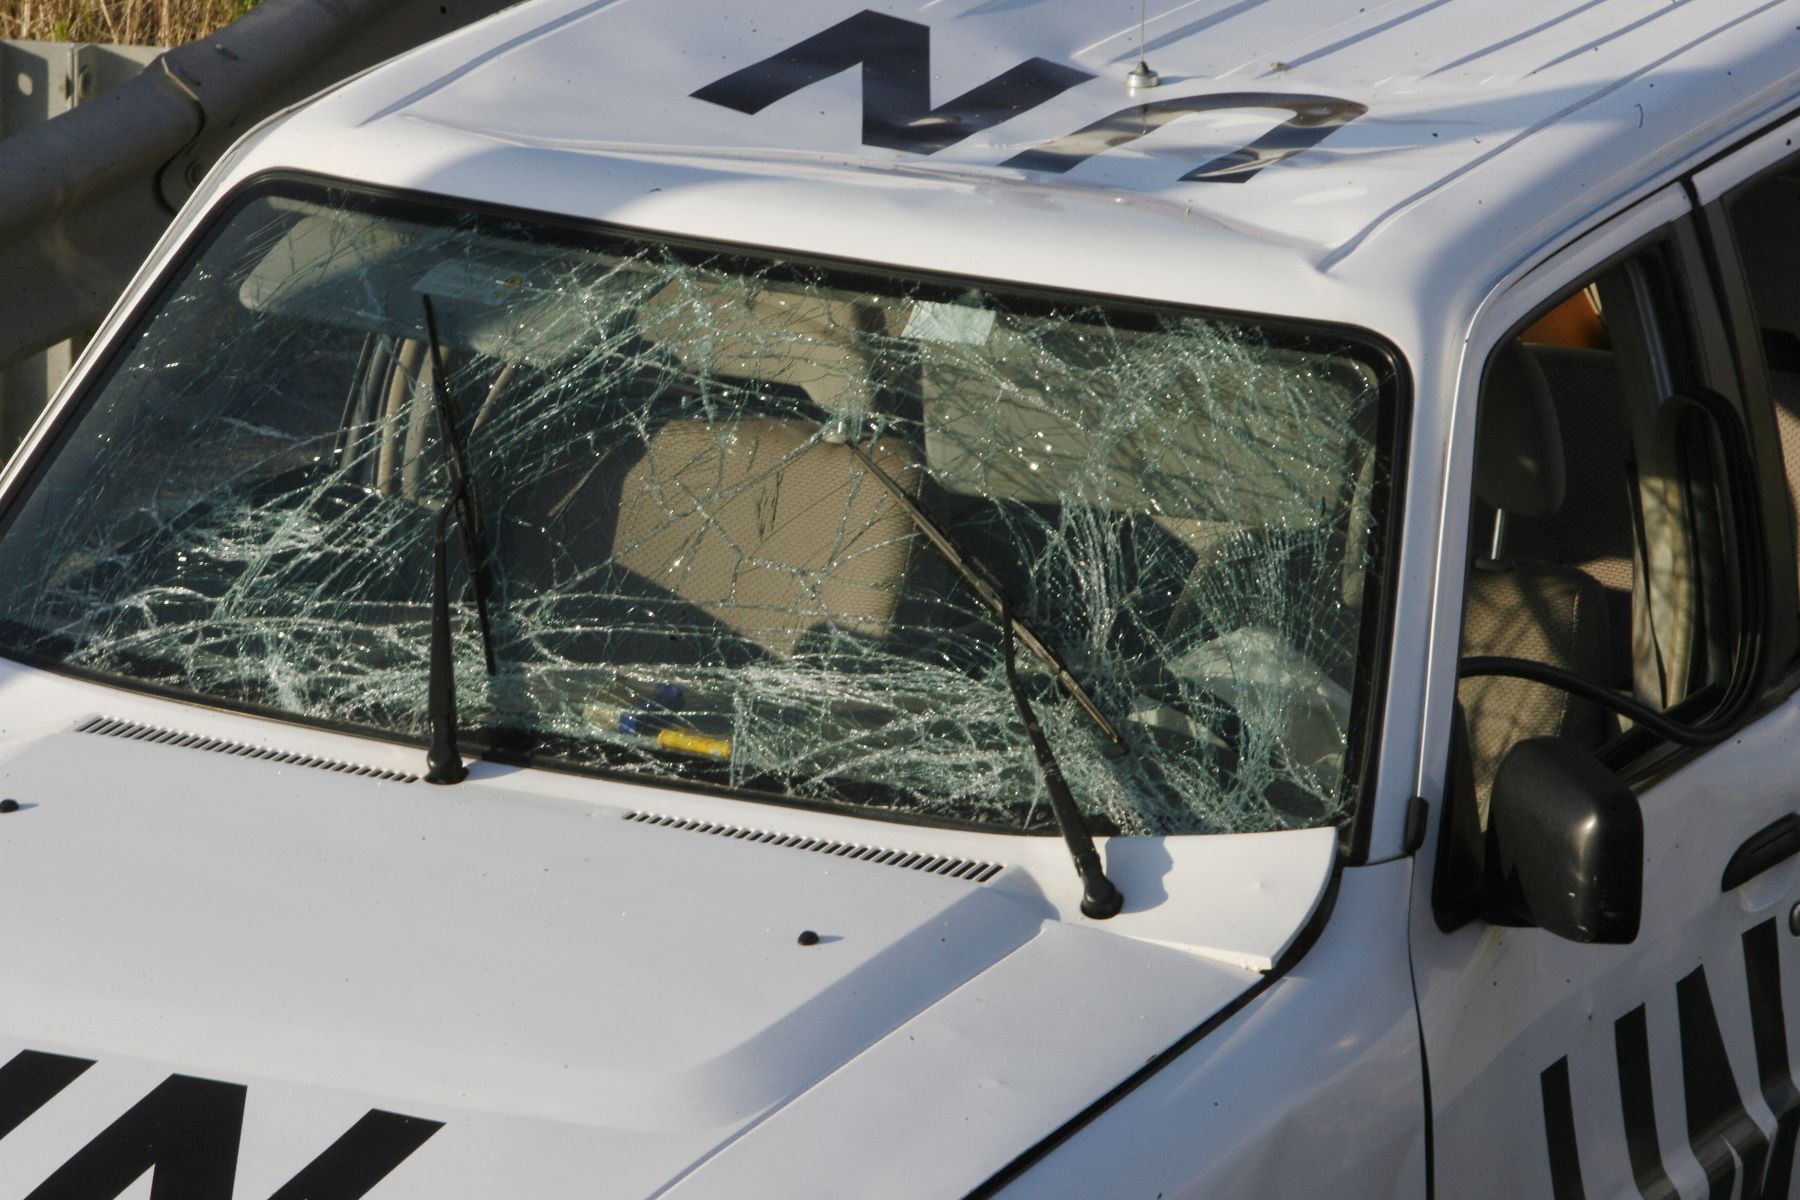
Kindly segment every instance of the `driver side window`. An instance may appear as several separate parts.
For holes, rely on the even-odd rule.
[[[1618,771],[1666,748],[1668,743],[1643,726],[1660,714],[1691,723],[1719,708],[1732,678],[1737,653],[1739,590],[1733,577],[1721,415],[1695,396],[1681,324],[1661,260],[1653,251],[1585,280],[1496,347],[1489,360],[1480,398],[1458,694],[1459,752],[1453,775],[1471,793],[1479,827],[1484,827],[1495,774],[1509,750],[1526,739],[1548,737],[1575,742]]]

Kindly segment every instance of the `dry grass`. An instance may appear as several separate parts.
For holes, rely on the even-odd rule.
[[[0,38],[153,45],[174,45],[204,36],[252,8],[258,0],[0,0]]]

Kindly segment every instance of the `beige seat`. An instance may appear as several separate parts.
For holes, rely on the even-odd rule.
[[[1592,682],[1607,685],[1612,641],[1606,590],[1595,578],[1575,566],[1509,557],[1501,544],[1471,569],[1464,612],[1461,655],[1521,657],[1561,668]],[[1564,463],[1559,424],[1543,372],[1532,355],[1514,342],[1498,355],[1485,380],[1478,433],[1475,490],[1478,501],[1497,512],[1501,530],[1508,515],[1540,519],[1552,517],[1565,501]],[[1596,746],[1617,729],[1608,712],[1557,688],[1511,677],[1495,676],[1464,679],[1457,692],[1467,718],[1478,807],[1485,821],[1488,792],[1502,756],[1514,743],[1529,737],[1558,735]]]
[[[730,422],[677,420],[652,433],[642,456],[623,475],[611,557],[617,563],[689,602],[771,652],[790,654],[805,631],[823,626],[881,637],[893,618],[916,542],[909,515],[847,446],[821,441],[814,423],[773,418],[745,418]],[[872,459],[904,488],[916,487],[918,471],[900,442],[884,438],[869,451]]]

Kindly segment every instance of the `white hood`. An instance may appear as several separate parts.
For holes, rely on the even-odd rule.
[[[0,817],[0,871],[8,901],[0,942],[0,1195],[21,1195],[79,1159],[86,1171],[125,1142],[104,1132],[179,1074],[232,1085],[244,1099],[235,1196],[272,1196],[317,1158],[342,1169],[348,1150],[329,1148],[372,1109],[417,1119],[374,1150],[375,1198],[958,1195],[977,1185],[1255,983],[1260,974],[1178,944],[1179,889],[1213,905],[1237,892],[1241,958],[1277,954],[1305,921],[1329,873],[1329,832],[1185,841],[1241,846],[1237,878],[1226,854],[1184,873],[1161,842],[1113,843],[1107,853],[1135,909],[1108,925],[1063,918],[1075,882],[1055,843],[889,826],[481,763],[466,785],[442,788],[79,729],[80,716],[54,731],[0,742],[0,792],[24,806]],[[172,705],[130,701],[204,734],[406,770],[417,752]],[[805,834],[812,847],[719,834],[715,812],[743,827]],[[818,846],[835,840],[919,851],[884,862]],[[46,1098],[18,1082],[46,1065],[73,1078]],[[1200,941],[1229,941],[1230,912],[1189,920]],[[224,1119],[180,1135],[223,1145],[232,1132]],[[39,678],[43,687],[110,701],[118,693]],[[159,1172],[181,1171],[175,1142],[153,1148]],[[687,816],[686,826],[626,818],[644,809]],[[936,857],[1006,866],[999,871],[920,863]]]

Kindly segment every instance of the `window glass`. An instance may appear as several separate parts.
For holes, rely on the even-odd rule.
[[[1740,601],[1730,573],[1730,515],[1723,501],[1723,441],[1710,413],[1692,399],[1683,337],[1660,258],[1653,254],[1617,267],[1575,288],[1493,353],[1482,387],[1462,658],[1512,658],[1546,666],[1642,706],[1700,717],[1721,701],[1736,664]],[[1506,751],[1526,737],[1561,736],[1598,751],[1631,730],[1629,716],[1569,688],[1507,672],[1465,676],[1458,689],[1480,804]]]
[[[1359,720],[1385,468],[1377,442],[1380,360],[1335,336],[1303,336],[1183,313],[1052,302],[864,276],[286,188],[243,205],[159,300],[92,394],[0,538],[5,644],[13,653],[279,712],[424,736],[433,524],[449,495],[440,384],[468,453],[481,520],[479,564],[454,553],[459,709],[470,741],[536,760],[721,786],[755,796],[1037,831],[1051,826],[1042,784],[1005,681],[996,613],[922,533],[920,513],[950,532],[1125,736],[1117,756],[1039,658],[1021,649],[1019,667],[1071,785],[1097,830],[1168,833],[1268,830],[1343,822],[1354,803],[1346,755]],[[472,564],[491,581],[494,672],[487,676],[468,597]]]

